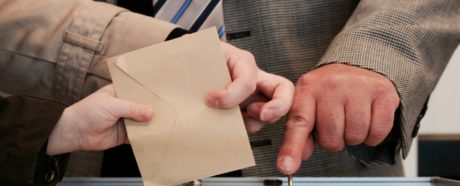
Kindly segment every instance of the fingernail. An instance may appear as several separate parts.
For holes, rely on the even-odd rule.
[[[277,163],[280,169],[285,172],[291,172],[295,167],[293,158],[289,156],[284,156],[278,159],[278,163]]]
[[[142,114],[142,118],[146,119],[150,119],[152,117],[153,113],[153,109],[150,107],[145,107],[142,109],[141,116]]]
[[[267,122],[274,116],[275,110],[272,108],[266,108],[268,109],[263,109],[261,112],[260,120],[261,119],[263,121]]]
[[[215,108],[219,108],[220,102],[218,99],[214,98],[208,98],[206,102],[209,107]]]

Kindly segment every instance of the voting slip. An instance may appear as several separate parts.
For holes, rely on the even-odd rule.
[[[244,125],[241,113],[238,107],[230,109],[216,109],[208,107],[205,103],[206,95],[214,90],[226,87],[231,81],[222,49],[215,28],[180,37],[174,40],[168,41],[117,56],[107,60],[117,96],[127,100],[148,105],[153,108],[154,116],[150,122],[138,122],[128,119],[124,119],[128,135],[145,186],[146,185],[174,185],[256,165],[254,159]]]

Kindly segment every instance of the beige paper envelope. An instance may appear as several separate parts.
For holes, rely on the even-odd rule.
[[[151,46],[108,59],[109,68],[116,91],[118,97],[135,102],[146,104],[152,107],[155,114],[153,119],[147,123],[136,122],[128,119],[125,120],[128,137],[132,146],[145,185],[175,185],[193,180],[210,176],[255,165],[255,163],[239,108],[225,109],[215,109],[207,107],[205,103],[205,97],[210,91],[228,86],[231,80],[215,29],[208,29],[197,33],[188,35],[177,39]]]

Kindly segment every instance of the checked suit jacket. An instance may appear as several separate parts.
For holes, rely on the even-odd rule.
[[[228,42],[253,53],[259,66],[266,71],[284,76],[295,82],[305,73],[320,66],[335,63],[341,63],[361,67],[383,74],[393,82],[401,98],[400,108],[396,114],[394,129],[385,142],[375,148],[370,148],[363,145],[356,147],[347,147],[346,151],[335,153],[328,153],[317,146],[311,159],[303,162],[301,169],[296,175],[301,176],[402,176],[401,158],[407,157],[413,137],[417,134],[420,120],[423,116],[428,98],[446,65],[452,53],[459,44],[460,34],[460,3],[455,1],[329,1],[316,1],[294,0],[285,1],[269,0],[248,1],[244,0],[224,0],[224,16]],[[283,125],[286,121],[281,121],[274,125],[269,125],[257,134],[250,136],[251,141],[271,141],[270,145],[253,147],[257,166],[243,170],[243,174],[249,176],[262,176],[278,175],[276,168],[276,155],[283,138]],[[390,166],[389,162],[396,163]]]

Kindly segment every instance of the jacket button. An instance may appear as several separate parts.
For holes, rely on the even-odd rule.
[[[428,96],[428,98],[426,100],[424,105],[417,118],[417,119],[416,123],[412,132],[412,136],[414,139],[417,135],[419,131],[420,125],[421,120],[422,120],[426,113],[428,108],[428,104],[430,96]]]
[[[48,183],[54,182],[53,181],[55,177],[55,171],[52,169],[48,171],[44,176],[44,180]]]
[[[420,123],[416,123],[416,125],[415,125],[412,133],[412,137],[415,138],[417,135],[420,127]]]

